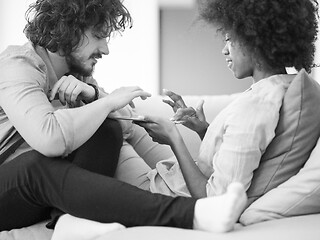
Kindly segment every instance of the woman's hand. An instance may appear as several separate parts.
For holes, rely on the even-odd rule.
[[[181,96],[171,91],[164,89],[163,88],[163,93],[172,99],[170,100],[165,100],[164,98],[163,102],[166,103],[171,106],[174,112],[176,113],[177,110],[181,108],[187,108],[187,107],[184,101]]]
[[[145,116],[143,121],[134,121],[136,124],[144,128],[148,133],[154,142],[157,142],[161,144],[172,145],[176,138],[180,136],[180,134],[174,123],[168,119],[152,116]]]
[[[105,97],[108,98],[108,101],[112,107],[114,111],[118,110],[129,104],[132,107],[134,107],[132,100],[135,98],[139,97],[144,100],[148,97],[152,96],[151,95],[151,94],[141,89],[140,87],[136,86],[131,86],[127,87],[123,87],[116,89]]]
[[[54,85],[50,93],[49,100],[52,101],[55,97],[57,93],[58,96],[60,101],[64,106],[67,102],[69,106],[75,106],[77,105],[77,101],[81,100],[84,101],[91,101],[95,96],[95,92],[94,88],[86,83],[81,81],[72,75],[68,75],[70,76],[64,76],[57,81]]]
[[[182,123],[183,125],[196,132],[197,132],[202,140],[204,136],[209,125],[206,121],[205,114],[204,116],[203,106],[204,102],[202,99],[195,110],[193,107],[187,107],[184,101],[181,96],[173,92],[168,90],[164,90],[163,93],[168,96],[172,100],[163,100],[163,103],[164,102],[171,106],[175,114],[172,118],[171,120],[172,120],[178,123]]]

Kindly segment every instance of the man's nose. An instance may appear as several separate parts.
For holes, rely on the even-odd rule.
[[[100,49],[99,49],[102,54],[106,55],[110,54],[109,53],[108,43],[106,39],[105,39],[103,40],[102,40],[101,44]]]

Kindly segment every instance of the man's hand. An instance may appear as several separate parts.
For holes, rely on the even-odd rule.
[[[113,106],[113,111],[115,111],[129,104],[132,107],[134,107],[132,100],[138,97],[139,97],[144,100],[152,95],[139,87],[137,86],[130,86],[128,87],[123,87],[116,89],[108,95],[105,97],[108,98],[108,102]]]
[[[95,98],[95,89],[91,86],[79,80],[72,75],[68,75],[70,76],[64,76],[57,82],[55,84],[52,89],[50,93],[49,100],[51,101],[56,98],[55,97],[57,93],[58,96],[60,101],[64,106],[67,102],[70,106],[75,106],[78,100],[86,101],[88,102]]]

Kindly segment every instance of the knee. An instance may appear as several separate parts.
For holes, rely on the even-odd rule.
[[[21,168],[24,169],[32,169],[36,167],[34,166],[38,166],[42,161],[44,157],[45,158],[47,157],[45,156],[40,153],[36,151],[31,151],[20,155],[18,158],[22,160],[19,160]]]
[[[97,131],[97,134],[102,138],[102,142],[105,142],[109,140],[113,142],[112,143],[119,147],[119,149],[120,149],[123,143],[123,138],[122,129],[120,123],[116,120],[107,118],[101,125]]]

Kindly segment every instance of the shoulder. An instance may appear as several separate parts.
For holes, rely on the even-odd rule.
[[[284,74],[282,75],[275,75],[268,78],[263,79],[256,83],[252,85],[252,96],[256,97],[257,98],[261,100],[259,101],[266,102],[275,103],[282,102],[282,100],[287,90],[295,76],[296,75]]]
[[[0,55],[0,71],[3,77],[1,81],[11,79],[9,80],[18,79],[33,80],[42,81],[46,74],[46,66],[42,59],[36,52],[33,47],[31,43],[26,44],[21,46],[8,46],[6,50],[3,51]]]
[[[282,105],[283,99],[287,90],[295,76],[296,75],[275,75],[265,79],[260,80],[259,82],[255,83],[251,86],[251,89],[242,94],[238,100],[240,105],[241,105],[245,112],[250,111],[257,112],[268,115],[268,112],[278,112]]]
[[[238,97],[231,105],[231,116],[236,116],[236,119],[247,119],[245,120],[248,124],[252,124],[252,121],[256,121],[262,124],[264,123],[273,122],[274,119],[278,119],[280,109],[282,105],[285,94],[287,90],[295,76],[293,75],[276,75],[269,78],[264,79],[252,85],[251,89],[245,92]]]

